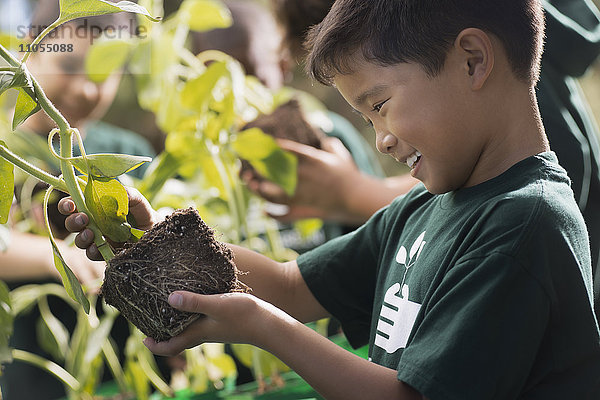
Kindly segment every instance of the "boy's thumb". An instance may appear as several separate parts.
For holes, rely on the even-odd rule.
[[[183,291],[178,291],[170,294],[168,301],[171,306],[181,311],[196,313],[210,314],[211,302],[207,299],[209,296]]]

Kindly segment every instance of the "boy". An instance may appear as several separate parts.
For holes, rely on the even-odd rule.
[[[596,399],[600,397],[600,338],[592,307],[590,255],[586,229],[566,176],[547,144],[536,103],[534,86],[538,76],[543,34],[543,14],[539,0],[494,1],[490,0],[435,1],[431,0],[337,0],[325,20],[310,32],[307,68],[320,82],[333,83],[350,104],[375,126],[378,149],[409,165],[412,175],[424,183],[377,213],[361,228],[282,265],[233,245],[236,263],[256,296],[239,294],[205,296],[182,292],[171,293],[169,303],[179,309],[206,314],[180,335],[166,342],[144,341],[157,354],[172,354],[206,341],[244,342],[258,345],[278,356],[328,399]],[[352,344],[370,343],[370,362],[347,353],[300,323],[331,315],[339,318]],[[136,220],[152,221],[152,214],[140,197],[132,195]],[[88,218],[81,213],[68,216],[66,226],[73,231],[81,230]],[[85,229],[76,242],[94,256],[98,250],[90,246],[91,232]],[[59,205],[63,213],[74,212],[73,202],[65,200]]]

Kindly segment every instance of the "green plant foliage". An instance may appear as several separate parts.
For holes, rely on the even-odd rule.
[[[0,45],[10,49],[15,48],[17,48],[20,44],[24,44],[25,42],[17,37],[6,33],[4,32],[0,32]]]
[[[232,147],[241,158],[246,160],[264,177],[280,185],[290,197],[294,193],[297,182],[297,159],[295,155],[284,151],[279,147],[274,139],[257,128],[252,128],[238,134],[236,138],[232,140]]]
[[[129,41],[117,39],[101,40],[96,42],[90,49],[86,57],[85,68],[87,74],[93,82],[103,82],[113,73],[124,66],[133,47],[133,43]]]
[[[5,224],[8,220],[9,212],[13,201],[14,185],[14,166],[3,158],[0,157],[0,224]],[[4,142],[0,141],[0,146],[5,146]]]
[[[105,236],[117,242],[126,242],[131,236],[130,227],[126,220],[128,209],[128,197],[125,188],[116,179],[97,177],[90,175],[84,192],[86,205],[93,219]]]
[[[97,177],[114,178],[131,171],[139,167],[145,163],[153,160],[149,157],[118,154],[92,154],[85,157],[76,157],[71,160],[73,164],[80,172]]]
[[[12,125],[12,129],[16,130],[18,126],[22,124],[28,118],[35,113],[41,109],[41,108],[35,99],[34,99],[22,88],[18,88],[18,95],[15,107],[15,111]]]
[[[38,302],[40,313],[36,328],[39,346],[54,358],[54,359],[63,361],[69,349],[69,342],[70,336],[68,331],[61,321],[56,318],[50,310],[46,296],[43,296]]]
[[[221,2],[213,0],[185,0],[182,4],[178,12],[177,17],[181,23],[188,25],[189,29],[196,31],[204,31],[221,28],[226,28],[232,25],[232,17],[227,7]]]
[[[60,23],[64,23],[74,19],[85,17],[101,15],[115,13],[124,11],[134,13],[141,14],[154,21],[160,21],[161,18],[151,16],[145,8],[139,5],[129,1],[122,1],[115,3],[103,0],[60,0],[60,15],[58,20]]]
[[[252,128],[239,133],[236,138],[231,142],[234,149],[240,157],[249,161],[256,160],[263,160],[279,149],[279,147],[273,137],[264,133],[260,128]]]
[[[8,287],[4,282],[0,281],[0,365],[6,362],[10,362],[12,359],[11,352],[9,346],[9,340],[12,334],[13,328],[13,318],[10,295]],[[0,375],[2,374],[2,370],[0,367]]]
[[[80,283],[75,275],[65,262],[57,246],[52,234],[48,217],[48,201],[53,190],[51,186],[46,192],[43,205],[45,222],[52,248],[54,264],[61,277],[63,285],[66,291],[71,298],[83,306],[86,313],[88,313],[90,309],[90,303],[84,293]]]
[[[185,86],[181,93],[181,104],[188,108],[195,111],[199,114],[205,113],[212,98],[211,94],[220,79],[226,77],[228,71],[226,61],[217,61],[209,65],[205,72],[197,77],[186,82]]]

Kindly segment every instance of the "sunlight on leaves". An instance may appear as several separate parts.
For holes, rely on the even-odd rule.
[[[227,76],[227,66],[225,62],[220,61],[218,62],[213,62],[203,74],[187,82],[186,83],[181,94],[181,101],[184,106],[197,112],[200,113],[204,112],[212,97],[211,94],[217,83],[221,78]]]
[[[279,147],[273,137],[265,133],[259,128],[252,128],[239,133],[232,141],[232,147],[240,157],[249,161],[254,160],[261,160],[267,157],[279,148]]]
[[[161,21],[161,17],[152,17],[144,7],[130,1],[121,1],[114,3],[103,0],[60,0],[60,12],[59,21],[62,23],[78,18],[101,15],[115,13],[124,11],[143,15],[155,22]]]
[[[221,28],[226,28],[232,25],[232,17],[230,11],[222,2],[213,0],[187,0],[182,3],[178,13],[178,17],[183,24],[187,24],[191,30],[198,31],[204,31]]]
[[[131,171],[148,162],[153,161],[149,157],[120,154],[92,154],[86,156],[86,160],[82,157],[76,157],[72,159],[72,163],[80,172],[98,177],[114,178]]]
[[[126,242],[130,237],[130,227],[126,220],[126,216],[128,211],[128,198],[127,193],[122,184],[115,179],[105,178],[98,178],[90,176],[84,192],[86,205],[94,220],[104,235],[116,242]]]

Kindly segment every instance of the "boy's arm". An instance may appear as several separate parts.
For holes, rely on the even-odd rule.
[[[10,235],[10,243],[6,251],[0,251],[0,279],[7,281],[16,282],[36,280],[40,281],[49,279],[60,280],[60,275],[53,264],[52,248],[48,238],[38,235],[13,231]],[[64,241],[56,239],[55,242],[68,265],[72,268],[79,281],[84,284],[92,286],[97,285],[103,276],[104,264],[87,259],[81,251],[68,245]]]
[[[233,251],[235,264],[242,274],[239,278],[252,289],[252,294],[276,306],[300,321],[309,322],[331,316],[320,304],[313,295],[303,279],[295,261],[280,263],[253,251],[239,246],[227,244],[229,248]]]
[[[205,342],[249,343],[265,349],[280,359],[300,375],[314,388],[327,399],[423,399],[421,395],[409,386],[397,379],[397,371],[372,363],[343,349],[271,304],[247,294],[201,295],[188,292],[175,292],[169,299],[171,305],[181,310],[204,314],[204,316],[192,324],[181,334],[165,342],[156,342],[151,339],[146,339],[144,344],[154,353],[164,355],[175,355],[186,349]]]

